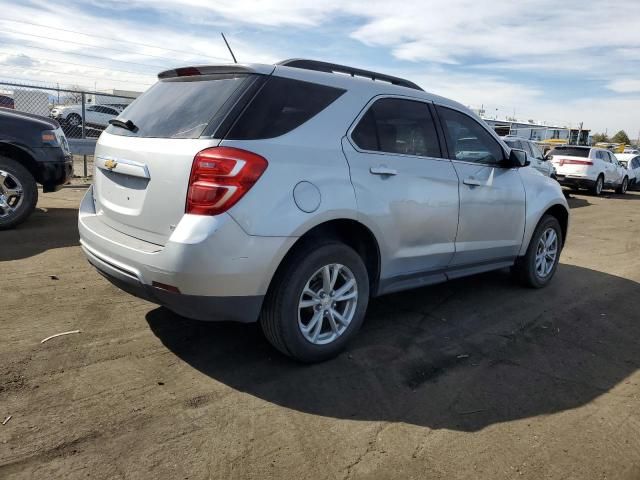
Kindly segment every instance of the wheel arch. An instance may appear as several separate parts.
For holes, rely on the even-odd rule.
[[[280,271],[292,255],[299,249],[311,243],[321,240],[332,239],[340,241],[354,249],[361,257],[366,266],[369,278],[371,296],[376,296],[379,283],[381,263],[380,249],[377,239],[371,230],[362,223],[354,219],[340,218],[325,221],[312,227],[299,237],[290,247],[279,263],[270,281],[269,289]]]
[[[0,155],[7,157],[18,162],[25,167],[38,182],[40,181],[40,171],[38,167],[38,163],[33,156],[25,149],[12,143],[0,142]]]
[[[560,204],[555,204],[550,207],[545,211],[536,224],[536,226],[545,215],[549,215],[556,218],[560,224],[562,232],[562,244],[563,248],[566,241],[569,224],[569,212],[565,206]]]

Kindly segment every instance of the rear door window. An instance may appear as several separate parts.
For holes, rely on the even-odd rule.
[[[441,151],[433,118],[427,104],[422,102],[395,98],[385,98],[375,101],[352,132],[351,138],[357,146],[364,150],[429,157],[441,158]]]
[[[111,125],[105,131],[117,135],[154,138],[198,138],[210,122],[221,121],[243,86],[247,84],[254,75],[244,74],[224,74],[173,78],[160,80],[133,102],[119,115],[119,119],[132,121],[138,129],[132,131]]]
[[[225,138],[235,140],[248,140],[274,138],[285,134],[299,127],[325,109],[345,92],[345,90],[318,84],[280,77],[270,77],[256,96],[247,107],[238,120],[231,128]]]

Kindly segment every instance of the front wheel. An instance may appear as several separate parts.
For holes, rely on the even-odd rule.
[[[71,127],[77,127],[81,126],[82,122],[82,119],[80,115],[73,113],[67,117],[67,124]]]
[[[369,278],[362,258],[353,249],[342,243],[330,241],[318,245],[310,242],[299,247],[286,261],[275,277],[267,295],[260,320],[261,327],[266,337],[273,346],[283,353],[303,362],[319,362],[333,357],[338,354],[355,335],[363,322],[369,298]]]
[[[14,227],[25,220],[33,211],[36,205],[38,197],[37,185],[33,176],[24,166],[8,157],[0,156],[0,230],[7,229]]]
[[[556,218],[550,215],[545,215],[541,220],[535,230],[528,247],[526,254],[518,259],[513,269],[517,277],[527,286],[535,288],[541,288],[547,285],[551,280],[556,272],[563,243],[561,226]]]

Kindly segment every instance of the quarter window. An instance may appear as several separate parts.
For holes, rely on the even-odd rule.
[[[478,163],[495,164],[501,163],[504,159],[504,151],[498,142],[490,135],[488,131],[472,118],[464,114],[449,108],[437,106],[438,112],[442,121],[449,150],[452,159]]]
[[[297,128],[317,115],[343,94],[345,90],[318,84],[274,76],[269,78],[263,88],[252,101],[235,125],[231,129],[226,138],[240,140],[250,140],[274,138],[285,134]]]
[[[383,98],[375,102],[362,118],[352,133],[352,139],[358,147],[364,150],[378,151],[390,153],[431,157],[441,157],[441,152],[435,125],[427,104],[422,102],[392,98]]]

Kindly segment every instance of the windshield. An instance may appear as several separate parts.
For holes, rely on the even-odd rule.
[[[126,136],[161,138],[198,138],[211,121],[221,121],[227,109],[223,108],[228,101],[235,97],[250,76],[246,74],[235,74],[233,75],[200,76],[184,77],[159,81],[127,107],[117,118],[123,121],[130,120],[137,128],[131,131],[111,124],[107,129],[108,133]]]

